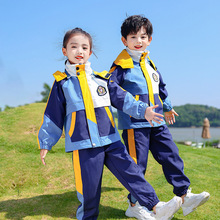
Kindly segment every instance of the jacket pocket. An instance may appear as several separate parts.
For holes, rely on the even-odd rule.
[[[98,108],[95,108],[95,110],[97,122],[98,129],[100,137],[102,137],[110,135],[116,132],[116,128],[113,115],[109,107],[102,107]]]
[[[76,120],[76,112],[72,112],[71,123],[69,131],[69,136],[71,137],[73,134],[75,128]]]
[[[110,121],[113,127],[115,128],[115,125],[113,116],[109,108],[110,107],[105,107],[105,109],[109,118]]]

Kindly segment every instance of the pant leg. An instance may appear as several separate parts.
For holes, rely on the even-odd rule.
[[[117,178],[132,195],[139,201],[140,205],[147,207],[150,211],[159,201],[159,200],[152,186],[145,180],[144,176],[139,167],[133,160],[129,155],[127,151],[121,141],[119,141],[112,144],[106,149],[105,154],[105,164],[109,169]]]
[[[99,206],[101,191],[101,184],[104,162],[104,147],[97,148],[91,149],[86,149],[73,151],[73,161],[75,177],[77,195],[78,199],[81,203],[77,210],[76,217],[80,220],[96,220],[98,216],[99,212]]]
[[[172,138],[172,136],[167,126],[163,124],[163,126],[152,128],[150,139],[150,149],[153,155],[157,162],[161,164],[163,169],[164,174],[167,180],[174,188],[173,192],[178,196],[181,196],[185,194],[190,184],[190,180],[188,178],[184,173],[184,164],[182,160],[179,155],[179,151],[178,148],[174,142]]]
[[[147,167],[148,156],[149,150],[149,146],[150,138],[151,128],[136,128],[138,129],[133,129],[123,130],[123,134],[122,135],[126,148],[129,153],[129,154],[134,160],[140,168],[143,174],[145,175]],[[132,203],[136,203],[137,200],[133,197],[135,196],[129,194],[128,197]]]

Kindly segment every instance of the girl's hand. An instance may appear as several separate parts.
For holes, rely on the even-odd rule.
[[[45,165],[46,165],[45,160],[46,155],[48,151],[49,150],[43,149],[41,149],[40,154],[42,163]]]
[[[153,127],[152,121],[153,121],[160,124],[163,119],[161,118],[165,117],[161,114],[155,112],[152,110],[158,107],[158,105],[154,105],[156,106],[151,106],[146,108],[145,114],[145,118],[151,125]]]
[[[175,116],[179,116],[175,111],[173,108],[172,110],[168,112],[164,112],[166,122],[170,124],[176,123],[175,122]]]

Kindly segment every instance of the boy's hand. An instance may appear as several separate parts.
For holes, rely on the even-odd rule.
[[[145,113],[145,118],[151,125],[153,127],[152,121],[153,121],[160,124],[161,122],[162,121],[163,121],[162,117],[164,117],[163,115],[155,112],[152,110],[158,107],[158,105],[154,105],[156,106],[151,106],[146,108]]]
[[[42,163],[45,165],[46,165],[45,160],[46,155],[48,151],[49,150],[43,149],[41,149],[40,154]]]
[[[168,112],[164,112],[166,122],[170,124],[176,123],[175,122],[175,115],[178,116],[179,116],[175,111],[173,108],[172,110]]]

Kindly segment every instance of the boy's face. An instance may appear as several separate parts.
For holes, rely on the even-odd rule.
[[[122,41],[124,45],[128,47],[129,49],[139,51],[143,51],[150,45],[152,38],[153,37],[148,38],[148,36],[146,32],[146,29],[142,26],[140,30],[135,34],[129,34],[126,40],[123,36],[122,39]]]
[[[62,53],[63,51],[64,56],[67,56],[70,63],[73,64],[78,64],[80,63],[85,64],[91,55],[92,53],[90,50],[90,45],[88,37],[82,34],[74,34],[68,41],[66,48],[62,48]]]

